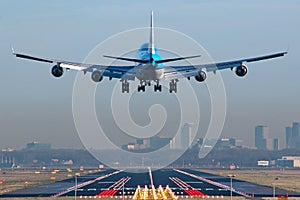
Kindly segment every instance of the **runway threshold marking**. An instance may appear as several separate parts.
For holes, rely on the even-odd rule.
[[[196,174],[189,173],[185,171],[177,169],[172,169],[175,171],[192,177],[202,181],[205,182],[206,182],[213,185],[221,188],[231,190],[232,188],[233,192],[234,192],[242,196],[246,197],[250,197],[252,196],[242,191],[239,191],[226,185],[220,183],[204,178],[200,176],[194,175]]]
[[[121,190],[125,185],[131,178],[132,177],[124,177],[120,179],[111,185],[110,187],[96,195],[96,197],[104,197],[113,196],[119,191],[117,190]]]
[[[177,177],[170,177],[168,178],[172,181],[186,193],[190,196],[208,196],[198,190],[194,188],[187,183]]]
[[[108,177],[119,173],[125,170],[117,170],[119,171],[115,171],[111,173],[104,175],[101,176],[96,178],[97,179],[87,181],[77,185],[77,188],[75,185],[65,190],[59,192],[52,195],[50,196],[53,197],[58,197],[63,195],[72,191],[75,191],[75,189],[77,190],[82,187],[89,185],[95,182],[103,179]]]

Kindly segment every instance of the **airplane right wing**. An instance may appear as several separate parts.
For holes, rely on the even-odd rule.
[[[243,76],[247,73],[247,69],[244,63],[248,63],[253,62],[270,59],[283,56],[288,53],[286,52],[279,52],[281,53],[270,54],[262,56],[248,58],[235,60],[230,61],[213,63],[209,64],[205,64],[182,66],[169,66],[165,69],[164,78],[167,80],[169,80],[197,76],[198,76],[200,71],[204,73],[203,69],[204,69],[208,72],[212,72],[210,71],[216,72],[216,71],[230,68],[231,69],[235,68],[238,76]]]

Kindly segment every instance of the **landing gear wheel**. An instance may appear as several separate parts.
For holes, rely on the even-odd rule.
[[[145,80],[140,80],[140,85],[138,85],[138,92],[142,91],[145,92],[145,88],[147,83]]]
[[[138,86],[138,92],[142,91],[145,92],[145,85],[141,85],[143,86]]]
[[[162,85],[156,84],[158,85],[154,85],[154,92],[158,92],[157,91],[161,92],[162,90]]]
[[[161,93],[162,89],[162,85],[159,85],[158,88],[158,89]]]

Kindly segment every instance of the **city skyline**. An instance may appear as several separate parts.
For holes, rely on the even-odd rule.
[[[285,137],[285,145],[279,145],[279,139],[273,136],[269,131],[269,127],[265,125],[258,125],[254,127],[254,146],[245,146],[243,142],[240,138],[219,137],[217,142],[209,141],[208,143],[215,144],[214,148],[220,148],[220,146],[229,146],[227,145],[235,146],[239,146],[245,148],[253,148],[271,150],[276,150],[274,151],[285,149],[296,148],[300,149],[299,143],[300,141],[300,134],[299,136],[300,127],[299,122],[291,122],[293,126],[289,127],[285,127],[286,132]],[[152,150],[158,149],[167,145],[168,145],[170,149],[182,149],[191,148],[195,145],[203,145],[203,138],[196,138],[192,141],[191,135],[191,131],[192,125],[188,123],[184,123],[181,129],[181,132],[179,136],[169,138],[164,136],[155,136],[144,139],[136,139],[126,144],[122,144],[120,147],[127,150],[143,150],[147,149]],[[32,141],[28,143],[27,142],[26,147],[20,149],[27,148],[34,145],[45,147],[46,145],[49,149],[52,144],[44,143],[40,141]],[[14,150],[9,146],[2,147],[0,145],[0,149],[9,149]],[[186,143],[189,143],[189,147],[186,146]],[[182,144],[182,139],[185,141]]]
[[[270,127],[265,125],[258,125],[254,127],[254,135],[255,135],[254,139],[253,146],[245,146],[243,140],[240,138],[230,137],[232,138],[226,137],[222,137],[222,133],[218,140],[226,139],[231,140],[229,139],[239,140],[239,144],[244,146],[246,148],[252,148],[272,150],[277,150],[293,148],[300,148],[299,143],[300,145],[300,127],[299,122],[291,122],[293,126],[289,127],[285,127],[285,134],[284,141],[280,141],[277,137],[274,137],[274,135],[270,134]],[[189,148],[198,143],[199,138],[203,141],[204,138],[198,137],[194,138],[194,140],[191,140],[191,131],[192,125],[188,123],[184,123],[181,129],[181,133],[177,136],[172,138],[168,138],[164,136],[153,136],[159,138],[164,138],[169,140],[168,144],[170,147],[170,149],[183,149],[187,148],[186,143],[189,142]],[[138,146],[132,147],[130,148],[134,149],[136,148],[140,149],[142,144],[142,149],[151,147],[150,142],[151,137],[147,139],[138,139],[132,140],[127,144],[122,144],[127,146],[138,144]],[[55,146],[56,145],[46,143],[46,141],[36,140],[26,142],[30,142],[26,146],[34,144],[38,144],[49,145]],[[14,149],[13,145],[8,144],[0,146],[0,149]],[[25,146],[21,146],[15,149],[19,150],[25,148]],[[161,148],[159,147],[155,147],[154,149]],[[259,136],[256,135],[258,131]],[[182,143],[182,139],[185,141]],[[280,145],[280,143],[283,144],[285,145]],[[258,138],[258,141],[255,140]],[[214,145],[218,145],[217,143]]]

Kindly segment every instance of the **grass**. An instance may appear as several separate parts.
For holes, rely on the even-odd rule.
[[[27,188],[51,183],[56,181],[63,180],[69,178],[71,178],[67,176],[69,175],[70,177],[71,173],[66,171],[66,170],[57,171],[57,172],[46,170],[41,171],[29,170],[1,170],[0,173],[0,194],[6,193],[12,191]]]
[[[227,177],[229,174],[233,174],[236,176],[235,179],[242,180],[250,182],[273,187],[274,183],[276,187],[277,188],[285,189],[291,191],[300,192],[300,170],[282,170],[276,169],[272,170],[268,169],[254,169],[252,170],[200,170],[202,171]]]

